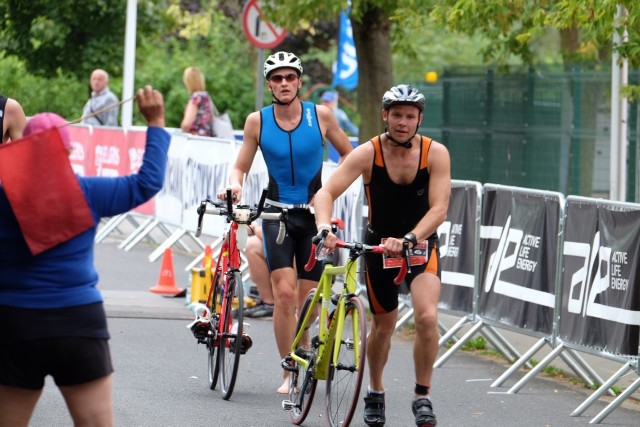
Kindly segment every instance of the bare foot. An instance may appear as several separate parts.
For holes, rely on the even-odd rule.
[[[288,394],[289,392],[289,380],[288,376],[286,377],[285,378],[283,384],[277,389],[277,393],[280,394]]]

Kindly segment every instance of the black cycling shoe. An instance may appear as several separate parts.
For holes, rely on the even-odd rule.
[[[419,398],[413,401],[412,405],[412,409],[417,427],[435,427],[437,424],[436,418],[432,408],[432,403],[429,398],[425,397],[423,398]]]
[[[385,408],[384,393],[368,393],[364,398],[365,403],[364,414],[364,422],[370,427],[380,427],[384,426],[386,420],[385,415]]]

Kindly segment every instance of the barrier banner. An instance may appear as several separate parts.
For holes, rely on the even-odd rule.
[[[562,196],[558,193],[546,192],[513,187],[484,185],[480,238],[481,254],[481,286],[477,312],[485,319],[545,334],[551,334],[553,325],[553,313],[555,305],[555,291],[559,225]]]
[[[207,198],[215,199],[219,190],[227,184],[228,168],[235,160],[236,153],[225,140],[214,141],[190,137],[185,134],[172,134],[163,189],[155,196],[156,206],[155,218],[163,222],[175,225],[192,231],[196,230],[198,216],[197,209],[201,201]],[[226,222],[224,218],[216,216],[206,216],[203,232],[217,236],[221,235]]]
[[[640,261],[637,255],[640,251],[640,204],[634,208],[616,206],[615,202],[608,203],[601,200],[588,201],[583,198],[568,197],[567,220],[563,250],[563,269],[561,277],[562,301],[559,336],[562,340],[616,354],[637,356],[640,333]]]
[[[73,169],[75,173],[81,176],[96,176],[93,158],[94,158],[94,153],[91,132],[91,128],[84,126],[69,126],[73,150],[69,157]]]
[[[480,197],[480,184],[474,182],[452,181],[451,195],[447,215],[447,219],[438,229],[440,248],[440,262],[442,275],[439,308],[468,313],[472,313],[475,281],[475,265],[477,230],[476,219]]]
[[[83,176],[97,176],[112,177],[129,175],[137,172],[141,165],[146,143],[146,128],[125,131],[121,129],[92,127],[84,125],[69,126],[72,142],[73,151],[69,157],[74,173]],[[133,211],[147,215],[153,215],[155,211],[153,198],[147,202],[137,207]]]

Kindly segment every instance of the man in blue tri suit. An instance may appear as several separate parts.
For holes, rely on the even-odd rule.
[[[339,126],[331,110],[326,107],[303,101],[298,98],[303,70],[301,62],[297,56],[288,52],[276,52],[267,58],[264,64],[264,76],[273,99],[271,105],[252,113],[247,117],[244,128],[244,139],[228,182],[236,202],[241,200],[243,179],[250,169],[257,150],[261,149],[269,174],[267,201],[267,212],[288,209],[287,233],[283,243],[276,244],[279,225],[278,221],[263,221],[263,230],[265,253],[270,272],[275,302],[273,318],[276,341],[280,355],[283,359],[289,352],[295,333],[297,307],[301,305],[309,290],[316,286],[322,272],[322,266],[319,262],[312,271],[306,272],[303,267],[309,256],[312,237],[317,234],[314,215],[311,206],[316,192],[320,189],[322,168],[325,150],[324,141],[328,140],[338,152],[341,160],[353,149],[347,136]],[[288,394],[288,376],[285,372],[285,380],[278,393]],[[224,198],[225,191],[221,191],[219,197]]]

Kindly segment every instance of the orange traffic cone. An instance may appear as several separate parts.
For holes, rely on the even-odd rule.
[[[207,263],[207,262],[211,263],[213,254],[212,253],[212,249],[210,245],[206,245],[204,249],[204,255],[202,265],[203,268],[208,268]]]
[[[156,286],[149,288],[150,291],[155,293],[176,296],[186,291],[183,289],[177,288],[174,275],[174,271],[172,259],[172,253],[170,248],[167,248],[164,253],[162,261],[158,284]]]

